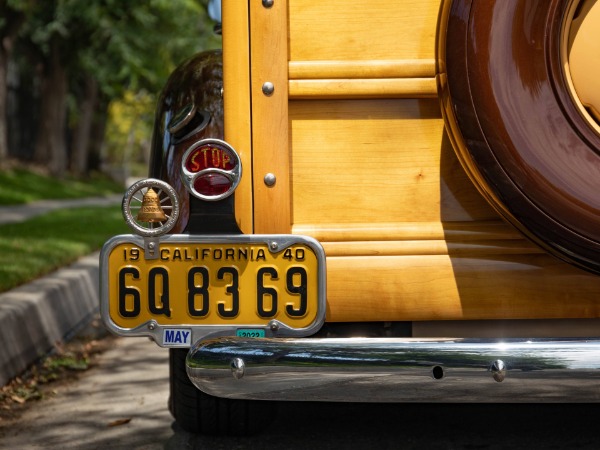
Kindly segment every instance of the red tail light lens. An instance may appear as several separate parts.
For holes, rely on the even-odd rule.
[[[199,176],[195,179],[194,188],[196,191],[204,196],[219,196],[227,193],[231,189],[232,183],[230,179],[224,175],[219,173],[208,173]]]
[[[215,139],[206,139],[193,144],[185,153],[182,160],[182,176],[184,184],[191,194],[203,200],[214,201],[222,199],[232,194],[239,183],[241,176],[241,162],[239,156],[231,146],[223,141]]]

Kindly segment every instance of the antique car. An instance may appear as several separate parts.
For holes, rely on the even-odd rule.
[[[101,256],[101,312],[108,329],[122,336],[149,336],[170,352],[170,410],[182,427],[193,432],[241,434],[259,429],[272,415],[272,401],[459,402],[598,401],[600,392],[600,86],[600,4],[593,0],[383,0],[375,3],[358,0],[222,0],[222,51],[204,52],[183,63],[171,76],[158,103],[149,177],[130,186],[123,199],[124,217],[134,232],[107,241]]]

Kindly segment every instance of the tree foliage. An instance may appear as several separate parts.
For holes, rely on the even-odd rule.
[[[23,126],[35,127],[31,131],[37,138],[35,145],[35,158],[46,165],[58,176],[68,168],[68,155],[72,158],[71,169],[76,172],[86,171],[89,166],[87,157],[94,143],[91,139],[95,127],[105,124],[109,103],[133,95],[158,92],[170,72],[179,62],[201,49],[218,47],[220,41],[212,34],[212,25],[207,17],[205,0],[43,0],[0,0],[0,10],[23,18],[15,34],[20,51],[20,59],[12,59],[19,75],[33,71],[34,88],[37,94],[39,119],[35,124],[23,122]],[[7,20],[0,20],[0,33],[8,33]],[[19,157],[18,149],[11,149],[12,155]],[[0,104],[4,111],[7,105]]]

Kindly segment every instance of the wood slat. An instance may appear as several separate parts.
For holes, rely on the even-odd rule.
[[[293,233],[310,235],[321,241],[328,242],[375,241],[415,241],[442,240],[446,239],[452,242],[503,241],[509,241],[514,240],[523,241],[523,237],[512,227],[500,219],[491,221],[447,222],[434,221],[430,222],[420,222],[416,221],[387,223],[374,221],[370,222],[339,224],[328,223],[318,224],[294,224]]]
[[[466,257],[482,257],[512,254],[524,255],[529,254],[543,254],[542,250],[525,240],[505,241],[506,240],[492,241],[464,242],[454,243],[443,240],[411,241],[388,241],[322,242],[323,246],[328,257],[339,256],[401,256],[434,255],[448,255]]]
[[[253,233],[253,227],[252,174],[250,170],[252,166],[251,117],[249,80],[250,76],[250,66],[248,22],[248,5],[244,2],[237,2],[225,1],[222,6],[223,10],[223,16],[227,18],[227,25],[223,30],[223,61],[224,69],[223,96],[225,113],[224,117],[225,135],[225,140],[231,144],[240,156],[243,170],[242,177],[235,194],[235,212],[238,225],[244,233]]]
[[[288,71],[290,80],[309,79],[357,79],[380,78],[435,78],[435,59],[420,59],[418,60],[367,60],[345,61],[290,61]]]
[[[435,78],[387,78],[383,79],[321,79],[289,80],[289,93],[290,99],[309,99],[313,98],[328,99],[393,98],[437,98],[437,87]]]
[[[290,172],[288,126],[288,89],[287,72],[288,68],[287,25],[287,0],[277,0],[271,8],[265,8],[260,1],[250,2],[251,93],[252,99],[252,132],[254,195],[254,232],[259,233],[289,233],[291,226]],[[265,185],[264,178],[267,173],[275,174],[277,180],[275,185],[271,187]],[[274,92],[270,95],[264,95],[262,88],[265,81],[274,84]]]

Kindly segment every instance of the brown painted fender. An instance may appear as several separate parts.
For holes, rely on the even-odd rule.
[[[152,141],[150,161],[150,177],[161,179],[170,184],[176,191],[180,200],[180,217],[172,233],[181,233],[188,225],[190,210],[190,196],[183,184],[180,173],[183,154],[193,143],[205,138],[223,139],[223,106],[222,91],[223,87],[222,76],[222,54],[220,50],[201,52],[189,59],[176,68],[169,78],[158,100]]]

